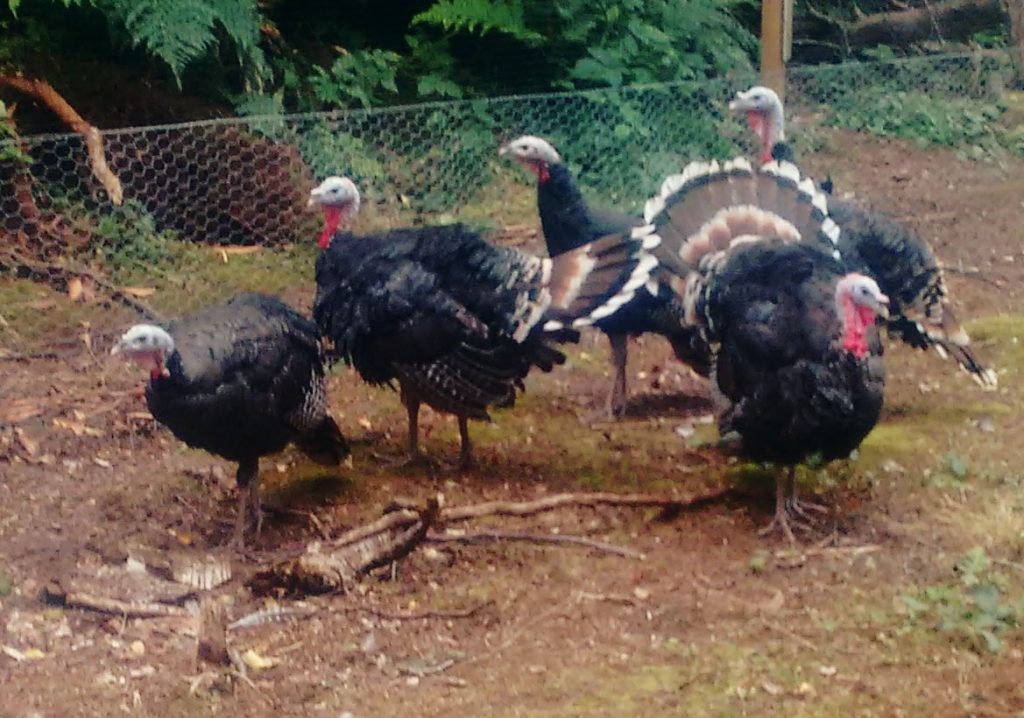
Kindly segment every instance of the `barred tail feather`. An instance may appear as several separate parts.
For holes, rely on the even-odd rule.
[[[650,253],[661,242],[655,235],[635,238],[633,233],[607,235],[579,248],[551,258],[551,269],[548,286],[552,302],[540,329],[546,336],[561,333],[568,329],[578,329],[610,316],[633,299],[638,291],[646,291],[659,264],[658,259]]]

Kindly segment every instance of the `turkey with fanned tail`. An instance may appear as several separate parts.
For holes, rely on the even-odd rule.
[[[334,466],[348,455],[348,445],[327,410],[322,351],[316,326],[277,298],[252,292],[161,325],[141,324],[131,327],[110,351],[150,367],[150,377],[145,393],[151,415],[185,443],[238,463],[239,502],[233,543],[243,545],[247,506],[259,532],[262,523],[258,489],[259,457],[281,451],[290,441],[316,462]]]
[[[332,339],[336,354],[353,365],[365,381],[374,384],[397,383],[408,413],[410,458],[418,458],[417,416],[421,402],[458,417],[462,445],[460,465],[468,468],[473,462],[467,419],[488,419],[488,408],[511,406],[528,372],[535,366],[547,372],[566,359],[554,344],[578,339],[576,328],[613,314],[644,288],[658,262],[646,251],[658,241],[652,237],[644,241],[616,235],[597,240],[554,258],[539,258],[514,249],[491,245],[462,224],[388,230],[372,235],[358,235],[337,229],[359,209],[359,192],[349,178],[329,177],[311,192],[311,203],[321,206],[325,217],[316,269],[317,290],[313,315],[323,335]]]
[[[660,194],[645,205],[646,225],[630,233],[638,239],[660,238],[653,253],[674,276],[668,281],[683,300],[685,322],[703,332],[711,345],[712,389],[721,434],[739,433],[742,452],[751,459],[789,465],[788,481],[777,480],[776,509],[773,525],[792,538],[791,525],[804,510],[795,493],[794,464],[813,458],[826,461],[850,455],[877,422],[883,402],[884,372],[875,324],[876,316],[886,316],[888,299],[873,279],[858,273],[846,273],[837,247],[840,231],[827,214],[824,194],[792,164],[772,162],[755,171],[745,159],[693,164],[664,181]]]
[[[850,201],[829,197],[828,213],[842,230],[839,245],[845,267],[851,271],[860,271],[872,277],[890,298],[889,318],[886,323],[888,332],[916,348],[932,348],[943,358],[950,356],[981,386],[994,389],[998,382],[996,372],[982,363],[973,352],[969,338],[951,307],[941,267],[931,247],[920,237],[884,214],[870,211]],[[767,87],[756,86],[736,94],[729,106],[733,112],[745,115],[751,129],[757,135],[762,162],[795,161],[794,153],[785,139],[785,117],[783,105],[777,93]]]
[[[499,154],[512,157],[536,176],[538,211],[549,256],[555,257],[612,233],[624,233],[644,223],[641,218],[591,206],[586,202],[574,177],[552,145],[541,137],[523,135],[500,147]],[[704,377],[709,373],[708,350],[699,333],[679,321],[681,310],[680,298],[664,285],[656,284],[651,292],[638,292],[633,300],[613,315],[595,323],[595,327],[605,333],[609,340],[614,376],[606,407],[606,415],[611,419],[625,414],[628,398],[627,377],[628,337],[647,333],[657,333],[668,339],[677,357]]]

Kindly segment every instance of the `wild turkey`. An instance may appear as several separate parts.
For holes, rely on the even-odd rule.
[[[254,516],[257,536],[262,524],[258,490],[259,457],[281,451],[290,441],[317,463],[334,466],[348,455],[348,446],[327,409],[321,348],[316,326],[277,298],[249,292],[161,326],[141,323],[130,328],[111,351],[150,367],[150,379],[146,387],[146,401],[152,416],[185,443],[238,463],[236,478],[240,493],[233,544],[243,546],[247,503]]]
[[[888,299],[872,279],[858,273],[846,273],[835,245],[840,231],[827,215],[825,196],[791,164],[770,162],[755,172],[745,159],[736,159],[719,166],[717,162],[689,164],[682,174],[666,178],[661,193],[644,207],[648,225],[632,234],[638,238],[659,237],[654,253],[667,266],[677,267],[671,283],[683,300],[685,321],[705,332],[712,349],[712,391],[721,435],[738,432],[743,452],[751,459],[791,465],[786,487],[778,480],[774,525],[791,537],[790,513],[803,513],[795,493],[793,465],[814,456],[826,461],[848,455],[875,425],[882,407],[884,374],[875,326],[875,314],[885,316]]]
[[[998,384],[995,370],[985,367],[974,354],[968,336],[951,308],[941,267],[932,249],[923,239],[885,215],[833,197],[828,200],[828,213],[842,230],[839,247],[847,270],[864,272],[873,278],[890,298],[890,315],[886,326],[889,332],[915,348],[933,348],[943,359],[950,355],[980,386],[993,388]],[[769,88],[757,86],[738,93],[729,106],[732,111],[745,114],[749,125],[759,139],[762,162],[779,161],[794,161],[794,153],[785,140],[784,109],[778,95]]]
[[[643,223],[640,218],[591,207],[585,201],[575,179],[553,146],[542,138],[526,135],[511,141],[500,148],[499,154],[512,156],[537,177],[538,210],[549,256],[554,257],[613,233],[624,233]],[[606,334],[610,345],[614,376],[607,404],[608,418],[623,416],[628,402],[627,377],[628,337],[650,332],[661,334],[668,339],[677,357],[705,377],[709,371],[707,347],[698,333],[680,323],[681,299],[668,288],[659,284],[657,292],[641,292],[627,305],[612,316],[595,323],[596,327]]]
[[[418,457],[417,416],[421,402],[458,417],[462,444],[460,467],[467,468],[473,461],[467,419],[488,419],[488,408],[511,406],[529,370],[535,366],[547,372],[566,358],[552,343],[578,339],[577,328],[611,315],[644,287],[657,263],[640,241],[613,235],[550,259],[541,259],[510,248],[493,246],[460,224],[391,230],[367,237],[335,232],[359,207],[359,192],[349,178],[331,177],[312,191],[310,202],[322,206],[326,217],[316,269],[317,287],[313,314],[322,333],[333,340],[336,353],[354,366],[366,382],[385,385],[397,380],[408,413],[410,459]]]

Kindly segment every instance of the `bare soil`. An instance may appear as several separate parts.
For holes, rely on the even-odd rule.
[[[267,521],[253,558],[233,558],[240,577],[257,562],[375,518],[394,496],[423,500],[441,491],[448,505],[593,490],[688,494],[732,482],[744,488],[741,497],[664,520],[654,511],[606,509],[551,512],[523,519],[493,519],[461,528],[583,535],[639,551],[643,560],[574,547],[503,543],[429,546],[340,596],[305,598],[312,615],[229,632],[230,648],[274,662],[245,674],[197,663],[194,621],[178,618],[133,619],[62,607],[45,601],[47,585],[124,566],[127,558],[220,556],[234,515],[233,466],[185,447],[146,417],[138,370],[104,356],[123,316],[101,311],[71,321],[64,297],[34,290],[28,297],[60,355],[0,363],[0,716],[191,715],[400,716],[1024,716],[1024,645],[1011,617],[997,629],[998,653],[984,646],[965,577],[953,568],[970,548],[982,547],[1006,607],[1024,593],[1024,495],[1020,368],[1024,162],[968,163],[947,152],[841,133],[805,165],[813,175],[831,174],[838,190],[912,225],[948,264],[951,293],[983,356],[1000,368],[1001,389],[986,393],[940,357],[895,346],[886,354],[890,375],[885,418],[853,462],[805,472],[806,492],[817,492],[835,510],[795,553],[783,539],[756,534],[771,516],[770,477],[716,450],[704,385],[673,361],[666,343],[649,336],[633,345],[630,366],[634,396],[628,418],[612,425],[587,422],[608,389],[607,348],[597,336],[572,349],[570,366],[532,378],[518,406],[473,429],[482,467],[464,476],[454,472],[458,431],[451,419],[425,411],[422,440],[437,464],[431,470],[388,468],[404,449],[405,416],[393,392],[368,388],[345,368],[331,375],[331,395],[340,425],[356,444],[352,468],[324,472],[290,451],[261,464]],[[218,592],[232,619],[269,604],[290,607],[302,598],[253,596],[238,578]],[[926,588],[964,598],[964,610],[913,616],[905,597],[922,597]],[[469,616],[396,619],[394,615],[480,608]],[[807,550],[835,530],[838,549]],[[308,301],[308,290],[297,289],[287,298]]]

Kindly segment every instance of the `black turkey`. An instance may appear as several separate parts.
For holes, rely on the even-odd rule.
[[[537,177],[537,194],[538,210],[549,256],[554,257],[612,233],[624,233],[643,223],[640,218],[589,206],[584,199],[574,177],[552,145],[542,138],[525,135],[500,147],[499,154],[512,156]],[[707,348],[698,332],[680,323],[681,307],[680,298],[667,287],[657,284],[655,291],[638,293],[632,301],[612,316],[596,322],[595,326],[607,335],[610,344],[614,375],[607,403],[608,418],[624,415],[628,399],[627,377],[628,337],[650,332],[660,334],[668,339],[677,357],[705,377],[709,370]]]
[[[359,208],[359,192],[349,178],[331,177],[312,191],[311,202],[322,206],[326,222],[319,241],[323,249],[316,266],[317,291],[313,315],[322,333],[333,341],[335,352],[354,366],[365,381],[376,385],[397,382],[408,413],[410,459],[418,457],[417,418],[421,402],[458,417],[462,444],[460,464],[464,469],[473,463],[467,419],[488,419],[488,407],[510,407],[532,366],[548,371],[566,359],[553,343],[578,339],[578,329],[612,314],[646,286],[657,261],[645,251],[644,243],[627,237],[609,236],[551,259],[535,257],[510,248],[493,246],[462,224],[398,229],[362,236],[336,230]],[[658,240],[647,239],[648,248]]]
[[[778,481],[774,524],[792,538],[790,514],[803,512],[795,493],[794,464],[814,457],[825,461],[849,455],[878,421],[883,399],[884,372],[875,324],[876,315],[885,316],[888,300],[873,279],[858,273],[847,273],[836,247],[840,231],[827,215],[825,196],[791,164],[770,162],[756,172],[745,159],[724,163],[692,163],[682,173],[665,179],[660,195],[648,201],[644,215],[649,224],[633,236],[660,238],[654,253],[668,266],[675,267],[674,289],[683,299],[685,321],[704,332],[712,348],[712,390],[721,435],[738,432],[743,452],[751,459],[790,465],[787,486]]]
[[[131,327],[111,350],[151,368],[145,394],[150,413],[184,443],[238,463],[237,480],[240,496],[233,543],[243,545],[247,503],[260,533],[261,521],[258,488],[259,457],[278,452],[291,442],[316,462],[334,466],[348,455],[348,445],[327,410],[322,354],[316,326],[277,298],[251,292],[162,325],[141,324]]]
[[[890,314],[887,324],[888,331],[915,348],[933,348],[942,357],[952,356],[974,380],[984,387],[994,388],[998,383],[995,371],[984,366],[973,353],[968,336],[951,308],[941,267],[932,249],[923,239],[884,214],[870,211],[851,202],[829,197],[828,213],[842,230],[839,247],[847,270],[864,272],[873,278],[890,298]],[[732,111],[745,114],[749,125],[759,139],[762,162],[779,161],[794,161],[794,153],[785,140],[785,121],[783,105],[777,94],[769,88],[756,86],[738,93],[729,106]]]

